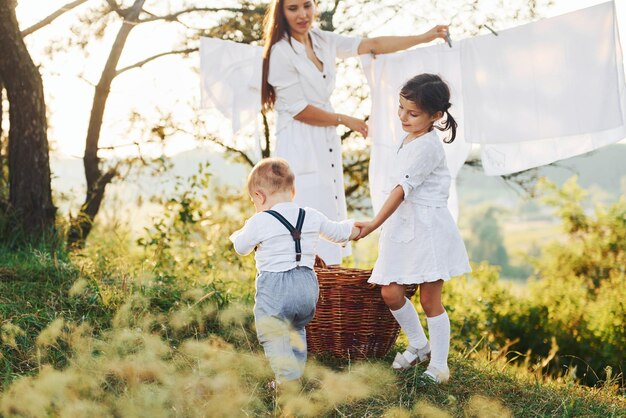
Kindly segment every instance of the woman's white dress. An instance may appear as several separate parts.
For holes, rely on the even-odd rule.
[[[357,37],[348,37],[325,31],[313,27],[309,32],[314,52],[323,65],[321,72],[307,56],[304,45],[294,39],[285,38],[275,44],[271,50],[268,81],[275,89],[276,97],[275,110],[277,114],[276,144],[275,155],[286,159],[290,164],[296,176],[296,195],[295,200],[297,204],[315,208],[334,221],[341,221],[347,218],[341,154],[341,143],[335,127],[317,127],[297,121],[293,117],[302,111],[309,104],[330,112],[334,111],[330,103],[330,98],[335,86],[335,62],[337,58],[345,58],[356,55],[361,39]],[[350,245],[344,247],[325,241],[319,241],[318,254],[327,264],[340,264],[342,257],[351,254]]]
[[[471,271],[465,246],[454,221],[447,207],[447,203],[451,178],[447,166],[442,142],[434,130],[398,148],[387,183],[387,194],[400,184],[404,191],[404,200],[397,209],[383,224],[379,244],[379,254],[369,282],[384,285],[394,282],[400,284],[411,284],[436,281],[440,279],[446,280]]]

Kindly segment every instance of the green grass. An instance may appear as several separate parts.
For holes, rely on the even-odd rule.
[[[389,368],[394,351],[383,359],[352,362],[312,356],[301,388],[277,394],[265,387],[271,375],[253,330],[249,295],[232,296],[226,303],[218,297],[219,290],[160,278],[150,286],[122,273],[121,257],[87,254],[70,258],[64,254],[50,255],[33,247],[16,252],[0,249],[0,312],[2,316],[2,351],[0,357],[0,416],[85,416],[86,411],[101,411],[96,416],[201,416],[210,409],[217,416],[286,416],[291,415],[365,417],[391,416],[516,417],[626,417],[626,400],[612,381],[592,389],[563,378],[559,381],[529,373],[523,367],[505,364],[506,359],[490,360],[488,354],[472,353],[472,358],[453,352],[450,361],[452,376],[450,383],[438,386],[429,384],[421,378],[422,366],[398,374]],[[58,317],[64,320],[60,327],[50,326]],[[77,325],[91,323],[89,330]]]
[[[39,366],[32,361],[35,337],[45,328],[58,317],[78,323],[87,321],[97,328],[106,327],[112,314],[94,294],[89,298],[69,298],[68,293],[73,285],[81,276],[81,272],[67,257],[64,253],[50,253],[37,248],[28,248],[15,251],[0,247],[0,326],[2,332],[2,351],[0,357],[0,389],[20,375],[34,373]],[[61,352],[52,357],[54,364],[61,366],[65,363],[65,354]]]
[[[469,416],[486,417],[626,417],[626,398],[617,394],[617,389],[609,385],[599,388],[591,388],[573,383],[562,383],[540,376],[535,376],[522,369],[509,366],[499,361],[489,361],[483,358],[469,359],[453,352],[450,359],[451,381],[443,385],[433,385],[421,378],[425,368],[421,366],[405,371],[397,372],[394,384],[389,386],[386,394],[349,405],[337,407],[338,416],[381,416],[391,409],[396,408],[393,416],[442,416],[465,417]],[[337,370],[347,370],[351,365],[326,358],[321,362]],[[391,362],[395,349],[383,360],[370,360],[371,364],[387,367]]]

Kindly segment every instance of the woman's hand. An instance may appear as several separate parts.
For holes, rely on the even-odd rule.
[[[356,222],[355,222],[354,226],[360,229],[360,233],[359,234],[354,240],[358,240],[365,237],[375,230],[376,228],[372,222],[370,221],[364,222],[358,221]]]
[[[367,123],[363,120],[345,115],[341,115],[341,124],[356,132],[360,133],[364,137],[368,137],[368,127]]]
[[[438,25],[426,32],[421,36],[424,36],[426,42],[430,42],[431,41],[439,38],[444,39],[448,36],[449,32],[448,31],[449,26],[447,25]]]

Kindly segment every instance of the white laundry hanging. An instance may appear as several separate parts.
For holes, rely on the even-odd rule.
[[[469,142],[495,144],[564,137],[607,130],[623,125],[618,88],[617,58],[619,45],[616,41],[612,3],[605,3],[593,7],[498,32],[498,36],[485,35],[463,40],[461,50],[461,63],[466,114],[466,134]]]
[[[487,175],[502,175],[521,171],[585,153],[626,138],[626,94],[622,52],[620,46],[614,2],[608,2],[599,5],[499,32],[497,37],[490,34],[460,41],[461,71],[463,75],[463,100],[465,104],[465,130],[467,141],[481,144],[482,164]]]
[[[374,144],[372,148],[370,182],[374,208],[380,207],[379,169],[384,171],[388,153],[401,133],[395,110],[400,86],[411,77],[421,72],[433,72],[441,75],[451,86],[453,107],[451,112],[459,123],[459,138],[466,142],[480,143],[482,162],[486,175],[503,175],[521,171],[585,153],[626,138],[626,89],[624,79],[623,59],[619,40],[614,2],[607,3],[499,32],[497,37],[491,34],[453,43],[453,48],[437,45],[394,54],[380,55],[373,62],[370,57],[361,57],[371,91],[372,104],[370,130]],[[451,174],[455,175],[455,165],[449,151],[455,150],[446,146]],[[464,152],[454,152],[461,160]],[[455,74],[461,74],[461,81],[457,80]],[[459,58],[449,59],[457,53]]]
[[[452,113],[459,124],[456,141],[444,147],[453,179],[466,159],[472,142],[480,143],[483,167],[487,175],[502,175],[521,171],[585,153],[626,138],[626,91],[621,47],[619,41],[614,2],[608,2],[596,6],[499,32],[499,36],[489,35],[454,42],[452,49],[443,44],[393,54],[379,55],[373,61],[369,55],[361,57],[371,91],[372,109],[369,123],[372,146],[370,169],[370,184],[374,209],[380,208],[384,199],[381,182],[388,167],[389,156],[402,134],[397,115],[398,93],[401,85],[411,77],[422,72],[439,73],[449,84],[452,91]],[[261,48],[217,39],[203,38],[201,44],[202,105],[217,108],[230,120],[234,131],[257,119],[260,108]],[[449,206],[453,214],[458,212],[453,181]],[[584,102],[587,107],[575,107]]]
[[[241,128],[257,122],[261,107],[262,47],[238,43],[214,38],[202,37],[200,44],[201,91],[201,104],[203,108],[216,108],[231,122],[233,133],[238,132]]]

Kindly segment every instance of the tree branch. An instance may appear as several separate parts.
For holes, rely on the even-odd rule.
[[[88,0],[76,0],[63,6],[39,22],[20,32],[24,38],[25,37],[34,32],[49,24],[57,18],[65,13],[86,2]]]
[[[116,145],[100,147],[99,145],[98,150],[98,151],[105,150],[116,150],[121,148],[130,147],[135,147],[139,146],[139,142],[135,141],[136,142],[131,143]]]
[[[119,4],[118,4],[116,0],[106,0],[107,4],[108,4],[112,11],[116,12],[119,16],[123,18],[125,17],[125,13],[121,8]]]
[[[123,68],[116,71],[115,76],[116,77],[122,73],[135,68],[139,68],[148,63],[161,57],[169,55],[182,54],[189,54],[198,51],[198,48],[191,48],[183,50],[172,51],[161,53],[145,59],[136,63]]]
[[[99,159],[97,155],[100,133],[102,126],[103,117],[112,82],[115,76],[118,63],[130,32],[136,25],[137,19],[146,0],[135,0],[133,5],[130,8],[123,12],[125,16],[122,25],[119,29],[110,51],[99,81],[95,89],[87,132],[86,142],[84,157],[84,163],[88,193],[95,184],[98,178],[102,175],[98,167]],[[110,2],[114,0],[107,0]]]
[[[185,14],[197,12],[230,12],[253,13],[264,13],[265,8],[260,6],[253,8],[248,9],[246,8],[238,8],[226,7],[222,8],[208,7],[196,7],[183,10],[168,15],[160,16],[156,16],[151,13],[152,17],[140,20],[139,23],[159,21],[159,20],[168,21],[177,21],[178,17]]]
[[[262,116],[264,129],[264,145],[262,148],[262,158],[266,158],[270,157],[270,130],[267,115],[263,111],[261,112]]]
[[[212,136],[207,136],[205,138],[229,151],[239,155],[251,166],[249,167],[253,167],[255,164],[245,152],[236,148],[229,146],[225,144],[220,140],[216,137]]]

